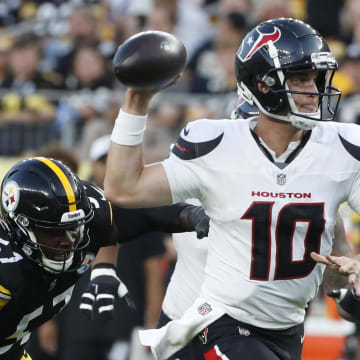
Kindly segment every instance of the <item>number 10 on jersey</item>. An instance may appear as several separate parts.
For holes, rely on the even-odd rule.
[[[279,212],[275,227],[276,257],[274,280],[285,280],[305,277],[312,272],[316,264],[310,257],[310,252],[320,252],[321,236],[325,228],[324,209],[324,203],[292,203],[284,206]],[[269,280],[269,276],[271,256],[271,244],[272,210],[275,202],[253,202],[241,219],[252,220],[252,253],[250,278],[254,280],[260,280],[265,281]],[[308,226],[304,239],[304,248],[305,250],[303,259],[294,261],[292,257],[294,243],[293,240],[296,229],[297,222],[307,222]]]

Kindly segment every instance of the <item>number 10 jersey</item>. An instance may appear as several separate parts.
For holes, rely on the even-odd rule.
[[[168,177],[174,203],[191,198],[198,198],[211,219],[209,238],[201,241],[208,241],[208,255],[201,297],[220,306],[231,316],[241,321],[263,328],[284,329],[303,322],[307,304],[316,296],[326,266],[315,263],[310,256],[311,251],[327,254],[331,253],[337,211],[341,202],[348,201],[355,211],[360,212],[359,172],[360,168],[360,131],[358,126],[350,124],[321,123],[313,129],[309,139],[297,157],[283,168],[279,167],[266,156],[251,134],[250,120],[199,120],[188,124],[173,147],[170,158],[162,162]]]

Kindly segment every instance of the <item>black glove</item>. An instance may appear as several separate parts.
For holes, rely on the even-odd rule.
[[[353,317],[357,319],[360,319],[360,297],[356,295],[355,288],[353,287],[350,289],[339,289],[329,290],[327,294],[329,296],[335,299],[335,300],[344,311]]]
[[[135,303],[128,294],[128,290],[123,282],[117,277],[115,265],[103,263],[95,265],[91,272],[91,276],[90,281],[85,291],[82,295],[80,305],[79,307],[81,312],[89,319],[94,319],[94,317],[98,317],[103,320],[110,320],[114,318],[114,303],[116,297],[124,298],[131,310],[136,310]]]
[[[183,221],[189,229],[195,229],[197,234],[197,238],[200,239],[208,236],[209,230],[209,223],[210,219],[202,207],[197,206],[189,205],[182,210],[180,215],[181,221]]]

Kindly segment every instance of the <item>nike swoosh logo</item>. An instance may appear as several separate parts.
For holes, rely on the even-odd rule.
[[[301,336],[301,345],[304,341],[305,336]]]
[[[188,130],[186,126],[184,129],[184,135],[187,136],[188,135],[190,130],[189,129]]]

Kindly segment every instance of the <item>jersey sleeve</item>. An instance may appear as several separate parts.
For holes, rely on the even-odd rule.
[[[18,290],[22,288],[23,279],[19,270],[19,264],[23,259],[22,255],[12,249],[9,240],[7,240],[5,236],[2,236],[0,228],[0,312],[8,303],[16,298]]]
[[[347,168],[347,171],[352,174],[353,178],[347,200],[352,209],[360,215],[360,140],[360,127],[355,124],[338,124],[338,136],[342,145],[343,149],[351,160]]]
[[[204,158],[218,146],[222,140],[223,134],[217,127],[209,126],[212,120],[203,119],[189,123],[182,131],[176,143],[172,146],[169,158],[162,162],[164,168],[167,175],[171,191],[173,203],[177,202],[184,201],[190,198],[196,198],[201,200],[204,195],[202,191],[204,187],[201,178],[201,167],[206,166]]]
[[[108,246],[114,244],[113,223],[113,213],[111,203],[106,199],[102,190],[93,184],[89,182],[83,182],[85,189],[87,195],[93,207],[94,211],[94,217],[90,222],[88,226],[89,230],[89,234],[91,241],[91,245],[96,247],[101,246]]]
[[[188,226],[180,218],[180,214],[184,208],[188,207],[190,205],[183,202],[169,206],[151,208],[130,209],[113,206],[114,220],[114,225],[117,229],[117,242],[120,243],[126,242],[146,233],[153,232],[162,232],[173,233],[189,231],[193,231],[195,229],[188,230]]]
[[[348,202],[350,206],[356,213],[360,214],[360,172],[359,172],[356,177],[352,185],[350,193],[348,198]]]

